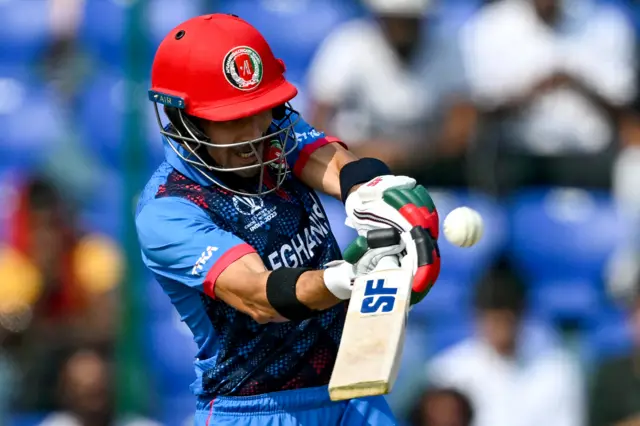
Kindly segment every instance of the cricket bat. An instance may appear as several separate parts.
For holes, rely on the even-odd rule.
[[[373,272],[355,280],[339,349],[329,385],[330,400],[336,401],[369,396],[386,394],[390,392],[396,379],[403,350],[406,320],[408,315],[413,277],[411,273],[400,268],[395,257],[386,257],[381,260]]]

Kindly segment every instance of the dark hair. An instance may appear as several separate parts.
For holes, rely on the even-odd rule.
[[[432,387],[424,390],[414,405],[409,415],[409,424],[412,426],[431,426],[424,424],[423,413],[422,407],[429,399],[437,397],[450,397],[456,400],[459,405],[465,426],[472,423],[474,416],[473,406],[469,398],[463,393],[453,388],[440,388]]]
[[[511,311],[519,315],[523,312],[526,306],[526,290],[523,284],[516,275],[506,268],[496,268],[486,275],[477,286],[475,294],[475,307],[478,311],[495,310],[506,310]]]

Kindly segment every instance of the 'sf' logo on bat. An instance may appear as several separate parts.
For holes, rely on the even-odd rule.
[[[364,297],[360,309],[360,313],[363,314],[389,313],[393,311],[396,299],[397,288],[391,287],[385,287],[386,280],[382,278],[375,280],[368,280],[365,287]]]

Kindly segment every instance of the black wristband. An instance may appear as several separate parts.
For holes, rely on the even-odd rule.
[[[279,314],[288,319],[294,321],[300,321],[314,316],[317,313],[299,301],[296,295],[296,286],[298,278],[305,272],[312,270],[311,268],[282,268],[271,272],[268,278],[266,287],[267,299],[271,305]]]
[[[340,176],[341,198],[343,203],[344,203],[352,188],[356,185],[364,183],[379,176],[392,174],[389,168],[383,161],[373,158],[363,158],[347,164],[340,169]]]

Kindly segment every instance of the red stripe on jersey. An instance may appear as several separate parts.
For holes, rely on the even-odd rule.
[[[237,260],[246,255],[252,253],[256,253],[256,250],[248,244],[244,243],[232,248],[222,255],[209,270],[204,281],[203,285],[205,293],[210,297],[215,299],[215,295],[214,291],[216,282],[218,278],[227,267]]]
[[[303,147],[295,164],[293,170],[294,175],[300,177],[303,169],[309,160],[311,155],[318,149],[328,144],[333,143],[338,143],[346,149],[348,149],[345,143],[334,137],[325,137],[319,139],[312,143]]]

